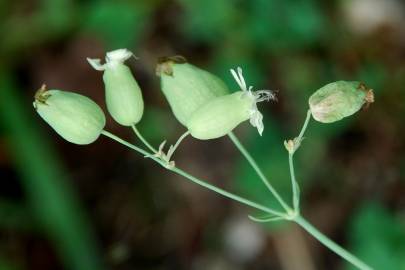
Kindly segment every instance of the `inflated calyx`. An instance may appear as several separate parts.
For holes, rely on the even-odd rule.
[[[137,124],[141,120],[144,109],[144,104],[141,90],[130,69],[123,63],[128,59],[134,55],[126,49],[119,49],[107,53],[105,58],[106,62],[102,65],[100,59],[93,59],[87,58],[88,61],[93,68],[100,71],[104,71],[103,78],[105,86],[105,93],[107,108],[110,114],[116,122],[124,126],[129,126]]]
[[[76,144],[83,145],[92,143],[99,137],[105,125],[105,115],[99,106],[93,101],[87,97],[76,93],[58,90],[46,90],[44,85],[36,94],[33,105],[39,115],[61,136],[68,141]]]

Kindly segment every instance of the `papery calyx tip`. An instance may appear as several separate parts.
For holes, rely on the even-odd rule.
[[[172,65],[175,64],[183,64],[187,63],[187,59],[184,57],[180,55],[176,55],[172,56],[169,56],[159,57],[155,72],[157,76],[164,74],[164,75],[173,76],[173,72]]]
[[[118,49],[113,51],[107,52],[106,57],[106,61],[107,63],[116,61],[117,62],[123,63],[124,62],[131,57],[135,55],[130,51],[126,49]]]
[[[86,58],[89,64],[96,70],[101,71],[105,70],[105,64],[101,64],[101,60],[100,59],[96,59]]]
[[[138,59],[132,52],[126,49],[118,49],[106,53],[105,62],[106,60],[105,64],[101,64],[101,60],[96,58],[97,59],[87,58],[87,60],[89,63],[95,70],[102,71],[109,67],[113,66],[118,63],[123,63],[127,60],[133,56],[136,59]]]
[[[43,104],[47,105],[46,101],[50,96],[49,92],[48,94],[47,92],[47,88],[45,84],[42,84],[42,85],[36,92],[34,96],[34,104],[33,102],[34,108],[37,108],[37,104]]]
[[[256,103],[264,101],[268,101],[272,100],[277,101],[277,97],[276,96],[275,91],[269,90],[258,90],[253,93],[253,94],[255,98],[256,102]]]

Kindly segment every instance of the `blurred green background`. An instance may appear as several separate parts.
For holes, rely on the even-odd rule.
[[[181,53],[191,62],[220,76],[233,89],[238,89],[228,70],[241,65],[249,83],[260,89],[278,90],[278,103],[259,104],[266,120],[263,138],[246,123],[235,130],[286,199],[290,198],[287,155],[282,143],[284,139],[296,136],[304,119],[309,95],[324,84],[338,80],[362,80],[375,91],[376,102],[350,118],[328,125],[311,122],[302,146],[296,155],[296,171],[302,190],[303,214],[319,229],[377,269],[405,269],[405,128],[405,4],[399,0],[225,0],[75,1],[63,0],[13,1],[1,0],[0,8],[0,269],[67,269],[71,270],[134,269],[281,269],[285,270],[354,269],[294,225],[285,223],[262,225],[253,223],[246,218],[253,211],[218,196],[165,171],[148,160],[102,137],[90,146],[77,146],[64,141],[39,118],[32,107],[34,92],[44,83],[53,88],[79,92],[92,98],[105,109],[101,76],[88,65],[85,57],[102,58],[106,51],[127,47],[141,59],[128,61],[143,91],[147,109],[139,128],[156,146],[166,138],[172,143],[185,130],[173,116],[159,89],[159,81],[154,73],[157,57]],[[176,164],[224,188],[271,205],[275,202],[226,137],[206,142],[187,139],[176,154]],[[127,139],[136,141],[131,131],[120,126],[108,118],[107,129]]]

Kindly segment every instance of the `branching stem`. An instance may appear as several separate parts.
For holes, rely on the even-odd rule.
[[[294,164],[293,157],[296,151],[300,146],[303,139],[304,134],[307,128],[309,122],[311,118],[311,112],[312,111],[308,110],[306,116],[306,118],[298,136],[292,141],[293,145],[292,149],[287,149],[288,151],[289,166],[291,182],[292,185],[293,201],[294,212],[299,213],[300,211],[300,188],[295,176]]]
[[[246,205],[276,216],[284,216],[284,214],[275,210],[249,200],[229,192],[208,183],[198,178],[193,176],[186,172],[176,167],[167,167],[165,162],[158,158],[154,156],[150,153],[141,148],[134,145],[111,133],[103,129],[102,134],[105,136],[131,149],[136,151],[146,157],[148,157],[156,162],[162,166],[166,169],[184,177],[189,180],[197,184],[213,191],[217,193]]]
[[[174,166],[169,168],[164,161],[145,150],[128,142],[117,136],[103,129],[102,134],[107,137],[153,160],[166,169],[184,177],[192,182],[208,189],[228,198],[243,204],[267,213],[274,216],[267,219],[251,217],[250,218],[259,222],[267,222],[279,220],[288,220],[296,222],[299,225],[315,238],[331,250],[361,270],[373,270],[373,269],[355,256],[343,248],[323,234],[296,212],[291,210],[285,203],[279,195],[270,184],[250,155],[235,136],[231,132],[229,135],[239,149],[245,156],[266,185],[271,188],[270,190],[279,201],[283,207],[287,207],[287,213],[283,213],[272,209],[255,202],[226,191],[192,175]],[[300,133],[301,139],[305,131],[308,120],[308,116],[303,128]],[[143,139],[145,145],[148,145],[147,141]],[[139,138],[143,138],[141,134]]]
[[[338,255],[352,264],[361,270],[374,270],[358,258],[337,244],[330,239],[318,230],[311,224],[301,216],[297,216],[294,221],[320,242]]]
[[[291,209],[286,203],[275,189],[261,170],[254,159],[251,156],[248,151],[247,151],[232,131],[228,135],[232,141],[246,159],[255,171],[259,177],[272,194],[285,210],[287,213],[291,212]]]
[[[149,150],[151,150],[154,154],[157,153],[157,150],[144,138],[135,125],[133,125],[131,126],[133,130],[136,135]]]

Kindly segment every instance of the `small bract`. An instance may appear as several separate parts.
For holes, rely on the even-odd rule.
[[[201,107],[193,113],[187,123],[187,127],[194,138],[205,140],[219,138],[229,133],[241,123],[249,119],[251,124],[258,129],[259,134],[262,135],[264,127],[262,122],[263,118],[257,107],[256,103],[266,100],[275,99],[273,92],[269,90],[261,90],[252,92],[252,86],[248,87],[246,84],[242,74],[242,69],[238,67],[237,72],[235,70],[231,70],[232,74],[242,90],[235,93],[222,96],[215,98]]]
[[[357,112],[366,104],[374,102],[373,90],[367,88],[363,83],[356,81],[338,81],[336,82],[330,83],[317,90],[309,99],[309,104],[312,115],[316,121],[324,123],[330,123],[338,121]]]
[[[175,116],[181,124],[186,126],[189,117],[200,107],[213,99],[213,98],[225,95],[229,93],[228,88],[222,80],[216,76],[206,71],[188,63],[184,57],[180,56],[173,56],[160,58],[156,70],[156,74],[160,76],[161,88]]]
[[[105,115],[99,106],[93,101],[87,97],[76,93],[58,90],[46,90],[45,85],[36,93],[33,105],[38,113],[58,134],[68,141],[76,144],[83,145],[92,143],[99,137],[105,125]]]
[[[107,109],[115,121],[124,126],[129,126],[137,124],[142,118],[144,108],[144,104],[141,90],[137,82],[133,76],[129,68],[123,63],[133,55],[128,49],[120,49],[106,53],[106,64],[101,64],[99,59],[87,59],[91,66],[97,70],[104,71],[103,78],[105,86],[105,90]]]

